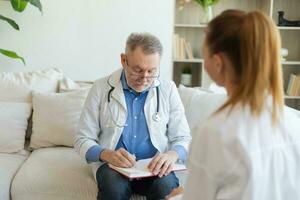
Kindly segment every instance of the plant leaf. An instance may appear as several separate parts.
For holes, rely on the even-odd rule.
[[[204,8],[208,8],[206,7],[211,6],[217,3],[219,0],[194,0]]]
[[[4,16],[0,15],[0,20],[3,20],[10,24],[14,29],[19,30],[19,26],[18,25],[15,21]]]
[[[27,2],[23,0],[10,0],[12,6],[14,10],[20,12],[24,12],[22,11],[26,8]]]
[[[36,7],[40,10],[41,14],[42,12],[43,14],[42,5],[40,1],[41,0],[23,0],[27,2],[28,2],[32,5]]]
[[[15,59],[20,59],[23,63],[25,66],[25,61],[23,57],[21,57],[16,53],[12,51],[1,49],[0,48],[0,53],[8,57]]]

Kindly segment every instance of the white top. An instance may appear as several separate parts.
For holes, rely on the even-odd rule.
[[[185,187],[184,199],[207,200],[215,199],[220,200],[290,200],[300,200],[300,118],[287,108],[285,108],[281,120],[277,126],[272,127],[270,112],[266,109],[259,117],[253,117],[250,113],[249,107],[243,109],[239,106],[237,106],[229,113],[227,108],[220,113],[214,115],[210,118],[200,127],[194,130],[188,168],[190,173]]]

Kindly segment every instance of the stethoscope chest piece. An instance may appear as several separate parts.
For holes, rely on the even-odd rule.
[[[160,116],[158,112],[154,113],[152,117],[154,121],[159,122],[161,120]]]

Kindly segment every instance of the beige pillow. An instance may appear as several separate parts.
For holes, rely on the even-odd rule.
[[[54,68],[52,69],[46,69],[37,71],[27,72],[10,73],[4,72],[0,73],[0,101],[13,102],[26,102],[31,103],[32,98],[31,97],[31,91],[44,92],[57,92],[58,88],[58,81],[63,78],[63,72],[59,69]]]
[[[4,102],[0,102],[0,153],[15,153],[20,151],[24,149],[24,145],[26,129],[27,127],[28,121],[27,121],[31,113],[31,104],[27,103],[18,103]]]
[[[224,104],[227,99],[227,95],[225,94],[221,94],[213,93],[207,89],[186,87],[182,85],[180,85],[178,89],[178,91],[185,109],[185,113],[190,129],[192,130],[197,126],[201,124],[212,114],[222,105]]]
[[[77,128],[78,121],[80,117],[81,113],[88,91],[89,90],[80,90],[64,93],[49,94],[41,93],[33,93],[33,130],[31,138],[30,147],[31,149],[35,149],[43,147],[60,146],[66,146],[73,147],[75,133]]]

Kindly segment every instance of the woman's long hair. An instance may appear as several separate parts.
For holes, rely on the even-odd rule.
[[[280,61],[280,54],[281,42],[279,34],[275,24],[270,17],[260,11],[254,11],[247,13],[237,10],[227,10],[222,13],[211,21],[208,25],[206,39],[207,45],[211,56],[217,53],[223,53],[228,57],[232,64],[237,78],[236,88],[227,101],[218,111],[220,111],[227,107],[236,105],[238,103],[242,103],[242,106],[249,105],[252,113],[257,116],[261,114],[266,102],[266,98],[271,95],[272,97],[272,120],[274,124],[277,121],[282,110],[284,102],[283,97],[283,90],[282,71]]]

